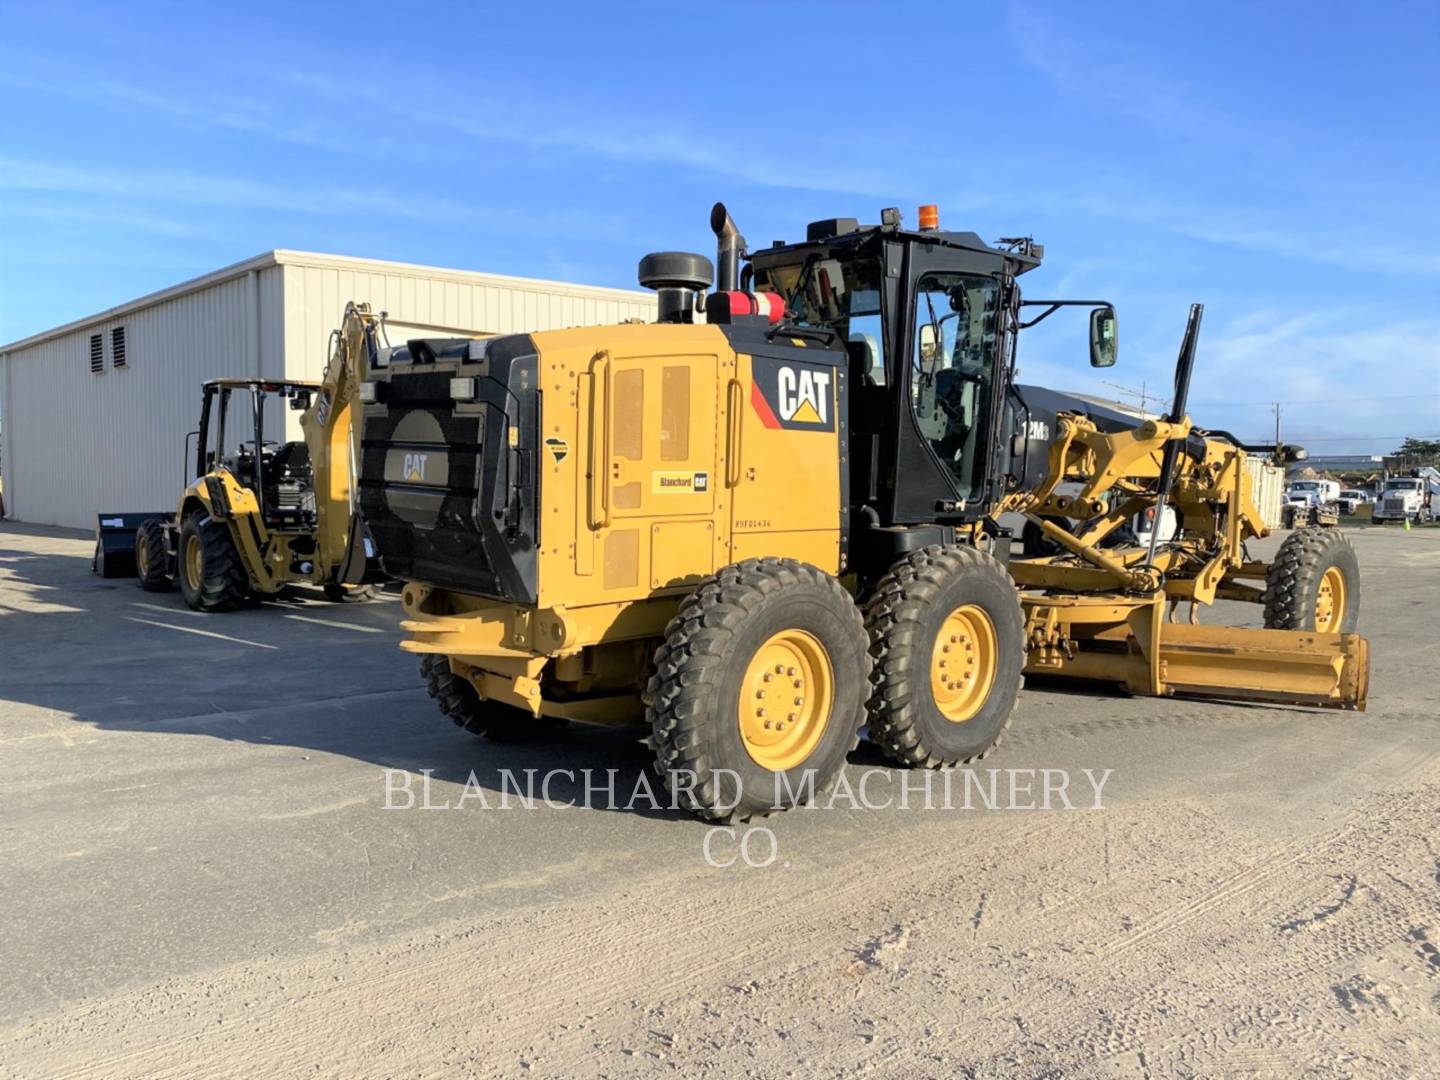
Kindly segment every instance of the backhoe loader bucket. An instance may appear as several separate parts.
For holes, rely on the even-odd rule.
[[[104,578],[132,577],[137,573],[136,556],[136,539],[139,528],[148,521],[159,519],[170,520],[173,516],[173,511],[109,514],[98,514],[96,546],[91,569]]]

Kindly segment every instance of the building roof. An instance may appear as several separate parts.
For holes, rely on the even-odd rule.
[[[0,346],[0,354],[22,349],[166,302],[256,271],[280,265],[288,265],[399,274],[505,288],[526,288],[554,295],[633,301],[640,299],[654,301],[654,293],[647,291],[583,285],[542,279],[509,276],[433,266],[285,249],[274,249],[200,276],[140,297],[97,313]]]

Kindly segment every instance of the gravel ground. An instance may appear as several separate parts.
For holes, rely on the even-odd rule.
[[[413,660],[396,650],[396,602],[338,606],[307,598],[227,615],[193,615],[178,599],[89,575],[89,543],[70,533],[0,524],[0,831],[0,1076],[695,1076],[1412,1076],[1440,1074],[1440,643],[1440,530],[1355,529],[1373,663],[1369,711],[1361,715],[1028,688],[1004,746],[975,773],[951,773],[948,809],[937,777],[926,809],[923,775],[894,771],[863,743],[845,775],[856,800],[775,817],[750,833],[727,834],[631,796],[648,760],[633,734],[571,727],[541,745],[499,746],[455,729],[424,695]],[[528,809],[505,784],[555,769],[577,770]],[[611,768],[618,809],[583,808],[584,770],[602,787]],[[1257,611],[1226,604],[1215,620],[1255,625]]]

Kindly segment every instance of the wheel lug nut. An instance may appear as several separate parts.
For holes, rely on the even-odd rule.
[[[792,666],[787,668],[786,674],[792,677],[796,675],[796,668]]]
[[[773,678],[772,673],[766,672],[763,676],[763,682],[770,682]]]
[[[793,722],[797,720],[797,713],[790,713],[787,718],[789,722]]]
[[[765,715],[765,709],[762,707],[756,709],[756,716],[762,719]]]
[[[772,722],[767,720],[764,724],[766,730],[772,729]]]
[[[756,692],[756,697],[759,699],[764,699],[766,695],[765,691],[763,689]]]

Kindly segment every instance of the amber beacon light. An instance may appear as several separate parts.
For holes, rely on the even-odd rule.
[[[918,212],[919,229],[923,231],[938,230],[938,207],[933,204],[927,204],[919,207]]]

